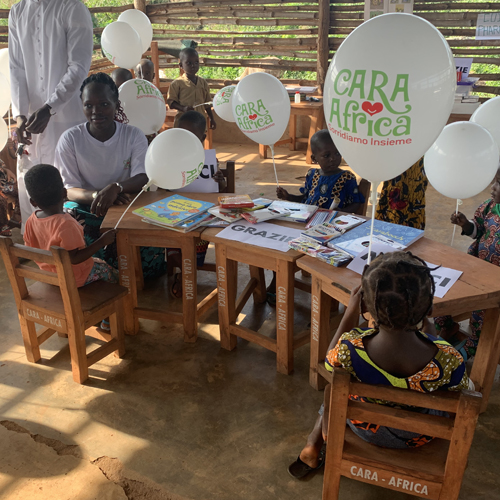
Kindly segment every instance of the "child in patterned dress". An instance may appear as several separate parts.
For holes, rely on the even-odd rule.
[[[364,269],[361,286],[353,289],[347,309],[328,350],[325,367],[332,372],[334,366],[343,368],[359,381],[369,384],[379,384],[404,388],[421,392],[430,392],[440,389],[457,391],[474,387],[467,375],[463,358],[450,344],[425,332],[430,325],[426,318],[431,313],[435,285],[426,263],[409,252],[395,252],[380,255]],[[330,387],[325,388],[325,402],[320,411],[315,426],[299,456],[287,469],[294,478],[301,478],[324,464],[324,445],[328,432],[328,419]],[[389,448],[414,448],[427,443],[433,438],[420,434],[348,419],[347,423],[353,432],[362,439],[372,444]],[[368,311],[376,324],[374,328],[364,329],[358,328],[360,313]],[[408,411],[444,416],[443,412],[423,408],[407,407]],[[392,404],[384,401],[370,401],[355,395],[348,396],[366,404]]]
[[[500,167],[491,188],[491,197],[478,207],[472,220],[468,220],[466,216],[460,212],[453,213],[450,218],[452,223],[462,228],[462,235],[466,235],[474,240],[470,246],[467,253],[498,266],[500,265]],[[436,329],[440,336],[450,342],[461,354],[467,360],[475,355],[484,320],[484,310],[477,310],[472,313],[470,321],[470,336],[460,332],[458,323],[454,322],[451,316],[434,317]]]
[[[336,147],[328,130],[324,129],[315,133],[312,137],[310,144],[312,153],[311,160],[319,165],[320,169],[310,169],[306,176],[305,186],[299,190],[303,193],[299,195],[292,195],[281,187],[277,187],[277,197],[280,199],[314,205],[324,209],[337,208],[345,212],[356,212],[364,201],[363,195],[359,192],[356,177],[353,173],[338,168],[342,160],[342,156]]]

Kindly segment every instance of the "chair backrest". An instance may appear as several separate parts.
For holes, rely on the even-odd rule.
[[[363,204],[361,206],[356,213],[357,215],[366,216],[368,204],[370,196],[370,192],[371,184],[367,179],[362,178],[358,186],[358,188],[359,192],[363,195],[365,200]]]
[[[226,161],[226,168],[222,168],[220,169],[226,179],[226,188],[219,192],[231,193],[235,193],[235,161]]]
[[[460,392],[442,391],[427,393],[385,386],[364,384],[356,381],[343,369],[335,368],[331,389],[328,434],[327,457],[324,482],[323,499],[338,498],[335,494],[341,475],[407,493],[419,494],[425,489],[427,498],[448,499],[458,498],[459,491],[481,404],[481,393],[465,390]],[[441,468],[440,484],[436,486],[436,480],[426,480],[424,472],[418,468],[414,454],[431,444],[412,450],[389,450],[364,443],[360,438],[354,437],[374,451],[369,458],[363,452],[358,455],[345,452],[346,419],[360,421],[426,435],[447,441],[446,460],[441,456],[436,457],[436,464],[430,466],[438,476]],[[350,394],[394,403],[394,406],[367,403],[349,399]],[[448,413],[448,417],[408,411],[407,406],[421,407]],[[388,466],[384,456],[392,458],[393,467]],[[425,460],[432,463],[433,455]],[[407,409],[396,407],[403,404]],[[376,473],[377,481],[372,480]],[[395,453],[404,453],[401,457]]]
[[[56,286],[60,289],[66,317],[68,322],[83,322],[83,314],[79,295],[68,251],[58,247],[51,247],[51,252],[13,243],[12,238],[0,237],[0,250],[13,291],[19,314],[23,314],[23,300],[29,297],[29,291],[25,280],[28,279]],[[56,273],[19,263],[19,258],[55,266]]]

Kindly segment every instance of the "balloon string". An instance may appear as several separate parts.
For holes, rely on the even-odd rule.
[[[274,144],[269,146],[271,150],[273,164],[276,181],[277,186],[278,188],[280,187],[278,178],[277,173],[275,161],[274,152]]]
[[[453,247],[455,235],[456,229],[456,224],[454,224],[452,236],[451,242],[451,246]],[[459,203],[460,200],[458,198],[457,201],[455,214],[457,214],[458,213]]]
[[[374,226],[375,215],[377,200],[377,191],[376,186],[373,181],[371,184],[371,194],[372,210],[371,225],[369,241],[368,255],[367,264],[370,265],[371,261],[373,236]]]
[[[202,106],[210,105],[213,103],[211,102],[207,102],[193,106],[193,108],[196,108]]]

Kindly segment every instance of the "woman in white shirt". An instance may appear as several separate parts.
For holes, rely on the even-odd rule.
[[[68,130],[61,136],[56,149],[55,165],[61,173],[68,195],[66,207],[74,217],[82,223],[87,244],[91,243],[100,236],[100,225],[109,208],[114,204],[120,205],[129,203],[130,199],[127,193],[136,193],[149,181],[145,172],[145,157],[148,145],[145,135],[137,128],[121,122],[127,122],[118,98],[118,90],[111,77],[103,73],[97,73],[87,78],[83,83],[80,90],[84,113],[87,121]],[[162,274],[165,270],[164,250],[155,248],[141,248],[144,277]],[[111,245],[96,255],[117,268],[116,245]]]

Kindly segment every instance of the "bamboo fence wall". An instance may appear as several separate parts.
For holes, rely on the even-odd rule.
[[[134,7],[146,12],[154,26],[154,40],[167,40],[194,39],[198,44],[201,66],[218,68],[259,68],[271,70],[316,72],[317,82],[323,84],[329,61],[344,39],[352,30],[363,22],[364,3],[357,0],[301,0],[299,5],[286,0],[196,0],[146,5],[144,0],[134,0],[134,4],[117,7],[90,8],[91,13],[118,13]],[[427,20],[437,27],[446,38],[455,56],[460,57],[473,57],[474,62],[500,67],[500,40],[482,41],[475,40],[475,29],[477,14],[481,12],[500,12],[500,2],[475,2],[460,0],[449,1],[435,0],[418,0],[414,7],[414,14]],[[500,73],[489,74],[484,71],[470,76],[477,76],[481,79],[475,91],[484,93],[491,97],[500,94],[500,87],[493,85],[500,80]],[[176,68],[179,61],[163,54],[160,58],[160,68]],[[217,89],[234,82],[230,80],[208,80],[212,88]],[[7,26],[0,26],[0,44],[7,44]],[[110,65],[104,60],[96,60],[92,70],[104,69]],[[0,9],[0,18],[8,18],[8,9]],[[315,82],[294,79],[304,84]],[[102,32],[102,28],[95,28],[95,34]]]

